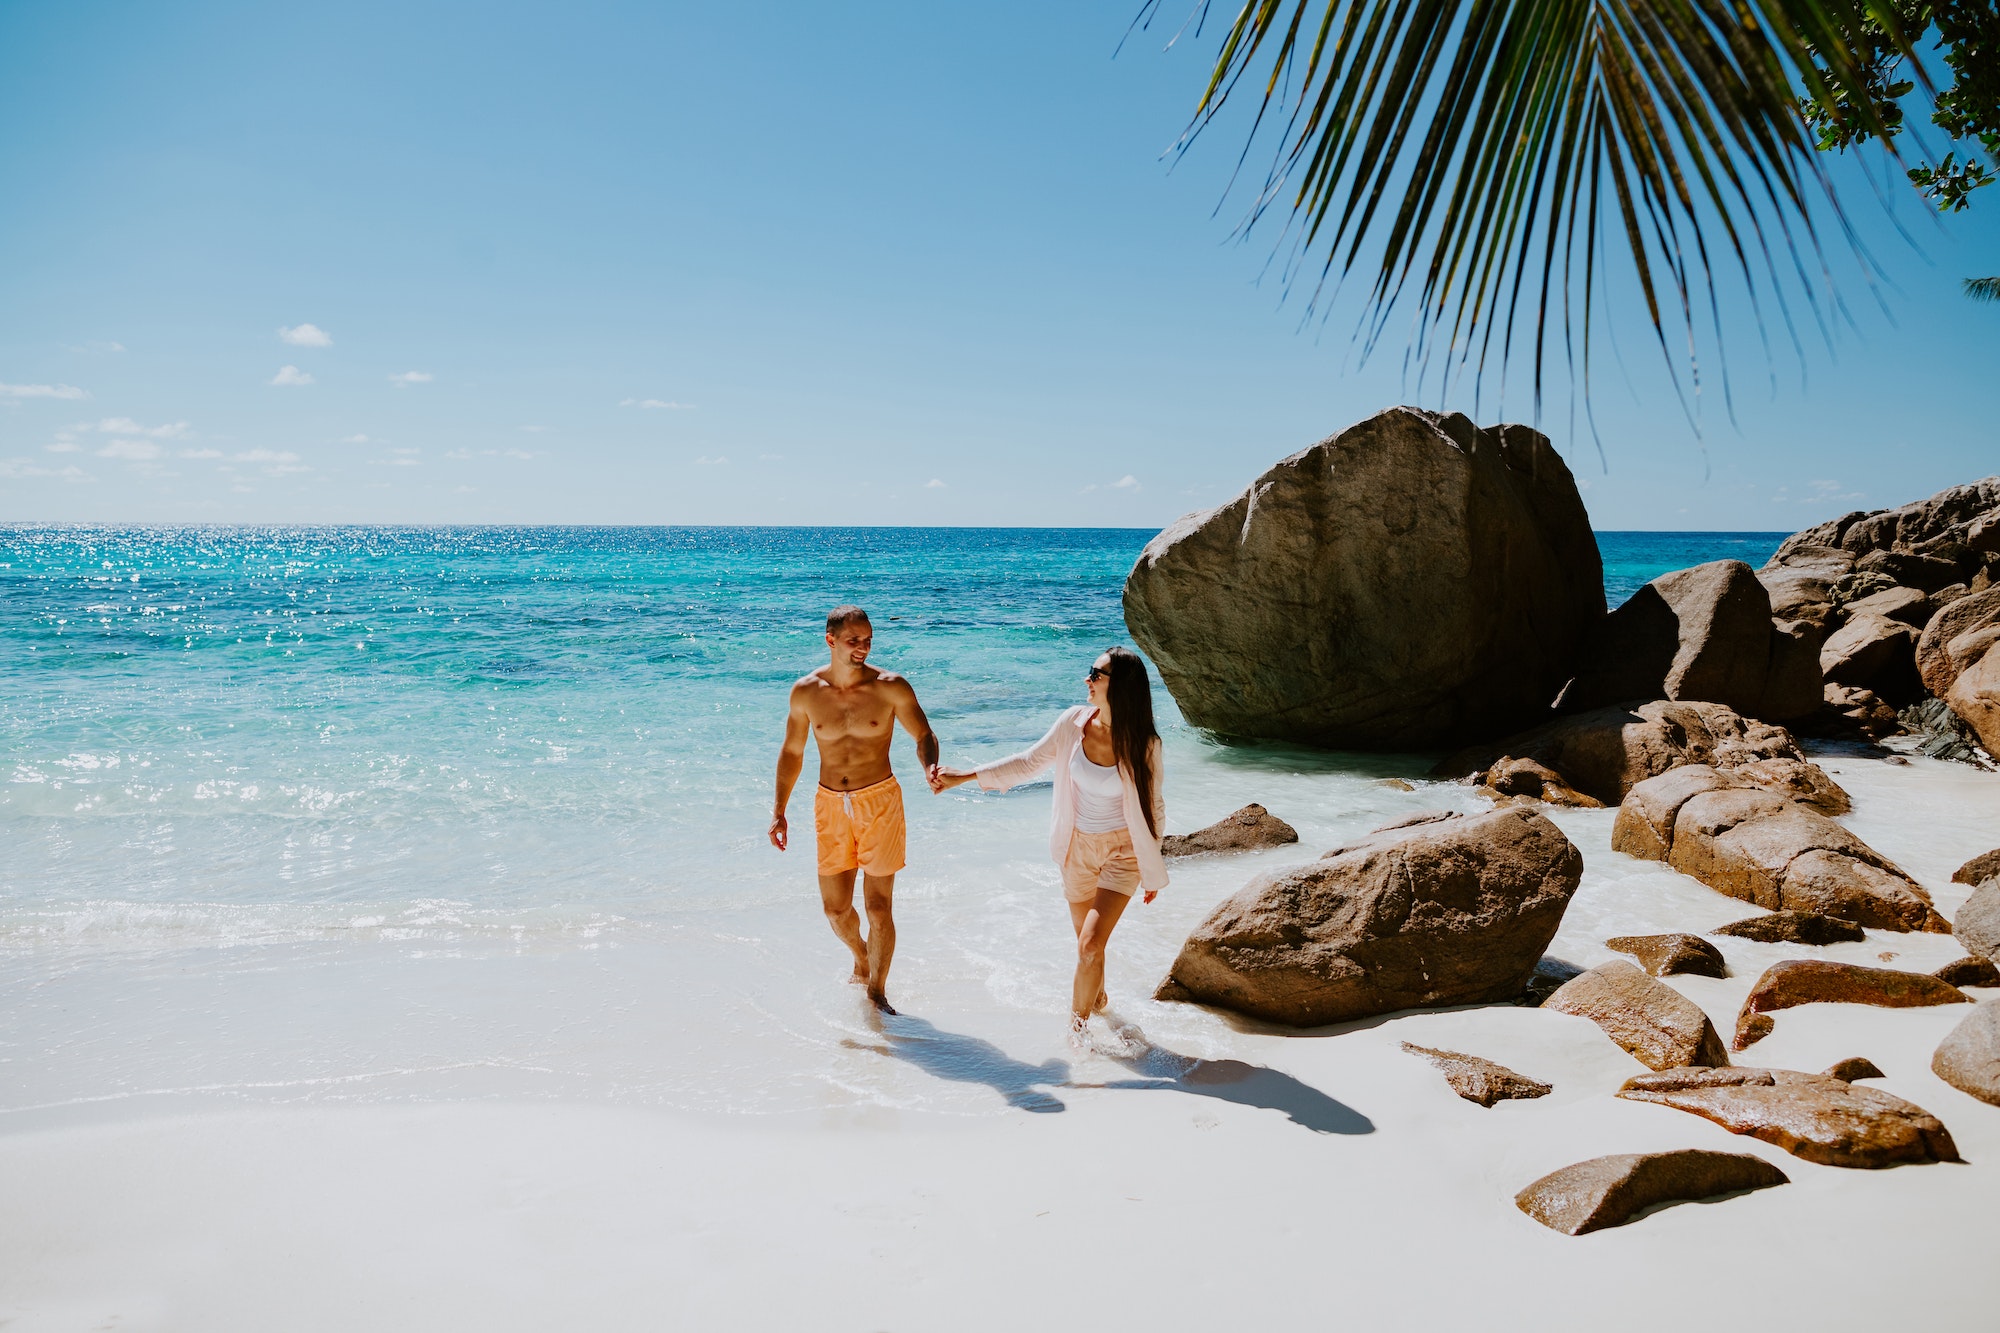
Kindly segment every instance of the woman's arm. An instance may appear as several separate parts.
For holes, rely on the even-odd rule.
[[[972,770],[945,768],[939,769],[940,791],[976,779],[984,790],[1004,790],[1030,779],[1040,772],[1052,766],[1060,750],[1061,728],[1069,722],[1073,709],[1064,712],[1046,734],[1029,749]]]

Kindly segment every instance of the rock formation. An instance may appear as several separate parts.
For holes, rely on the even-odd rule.
[[[1811,1003],[1854,1003],[1893,1008],[1919,1007],[1970,1002],[1969,997],[1936,976],[1815,959],[1791,959],[1774,964],[1759,977],[1740,1008],[1732,1050],[1741,1051],[1773,1031],[1772,1012]]]
[[[1185,835],[1167,835],[1161,841],[1162,856],[1177,857],[1224,851],[1252,850],[1296,843],[1299,835],[1291,825],[1271,814],[1262,805],[1253,803],[1208,826]]]
[[[2000,878],[2000,847],[1974,857],[1963,864],[1953,873],[1952,882],[1977,886],[1989,879]]]
[[[2000,969],[1987,959],[1970,955],[1935,968],[1931,975],[1954,987],[2000,987]]]
[[[1474,785],[1487,789],[1497,800],[1518,799],[1537,800],[1561,806],[1581,808],[1602,808],[1604,802],[1574,790],[1553,770],[1533,759],[1520,759],[1509,756],[1497,760],[1484,771],[1470,776]]]
[[[1864,1057],[1850,1057],[1838,1062],[1825,1071],[1826,1076],[1850,1083],[1863,1078],[1877,1079],[1887,1077],[1873,1062]]]
[[[1737,1067],[1674,1069],[1630,1078],[1616,1095],[1625,1099],[1665,1105],[1700,1115],[1737,1134],[1745,1134],[1781,1147],[1805,1160],[1836,1167],[1879,1168],[1908,1163],[1962,1160],[1946,1127],[1925,1109],[1878,1089],[1859,1086],[1832,1076],[1791,1071]]]
[[[1723,1066],[1730,1060],[1715,1029],[1701,1008],[1664,983],[1652,979],[1627,962],[1611,962],[1581,974],[1551,995],[1542,1008],[1589,1019],[1626,1051],[1655,1071],[1686,1065]]]
[[[1781,910],[1715,927],[1710,933],[1773,943],[1795,943],[1814,946],[1863,941],[1866,931],[1850,920],[1807,912]]]
[[[1591,632],[1576,675],[1558,705],[1567,713],[1658,699],[1719,703],[1749,717],[1778,722],[1812,713],[1821,706],[1820,635],[1817,627],[1802,624],[1774,625],[1770,595],[1747,564],[1725,559],[1665,574],[1645,585]]]
[[[1723,704],[1658,700],[1632,708],[1610,707],[1559,719],[1492,745],[1470,747],[1445,758],[1434,771],[1439,776],[1460,777],[1488,770],[1502,756],[1531,759],[1555,772],[1567,785],[1605,804],[1617,804],[1636,783],[1686,764],[1706,764],[1716,768],[1734,768],[1768,759],[1805,760],[1793,737],[1785,729],[1744,718]]]
[[[1944,1081],[1976,1098],[2000,1107],[2000,1003],[1982,1003],[1946,1037],[1933,1055],[1932,1070]]]
[[[1422,1057],[1443,1073],[1449,1086],[1462,1098],[1489,1109],[1499,1100],[1539,1098],[1552,1092],[1551,1085],[1527,1077],[1499,1064],[1478,1057],[1402,1042],[1404,1052]]]
[[[1721,978],[1728,976],[1725,960],[1719,950],[1699,936],[1681,932],[1642,936],[1620,936],[1605,941],[1606,948],[1636,956],[1649,975],[1656,977],[1679,974],[1690,974]]]
[[[1506,733],[1541,717],[1569,677],[1584,635],[1604,614],[1601,559],[1571,474],[1544,436],[1524,426],[1477,428],[1467,418],[1402,407],[1383,412],[1274,465],[1227,505],[1183,517],[1149,542],[1126,581],[1126,621],[1190,724],[1219,732],[1339,747],[1418,749]]]
[[[1279,1023],[1309,1027],[1419,1006],[1509,1000],[1520,993],[1557,928],[1581,876],[1582,856],[1554,824],[1531,808],[1512,807],[1479,815],[1427,814],[1389,827],[1304,866],[1259,876],[1215,908],[1187,940],[1155,997],[1212,1004]]]
[[[1952,926],[1952,933],[1969,953],[2000,966],[2000,880],[1988,880],[1977,888],[1956,913]]]
[[[1716,890],[1770,909],[1816,912],[1876,928],[1896,931],[1948,929],[1923,887],[1841,825],[1799,801],[1707,766],[1687,766],[1635,785],[1622,803],[1613,831],[1612,848],[1644,859],[1661,860]]]
[[[1605,1156],[1574,1164],[1536,1180],[1516,1196],[1517,1206],[1536,1221],[1570,1236],[1625,1224],[1645,1210],[1660,1204],[1698,1200],[1790,1183],[1781,1169],[1753,1155],[1687,1149],[1664,1152]]]

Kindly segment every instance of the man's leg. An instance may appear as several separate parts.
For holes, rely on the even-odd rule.
[[[851,981],[864,984],[870,981],[869,951],[861,933],[859,916],[853,905],[853,891],[856,871],[852,869],[833,875],[819,875],[823,911],[833,932],[850,948],[856,961]]]
[[[868,920],[868,938],[866,944],[866,959],[869,997],[884,1011],[894,1013],[886,998],[886,983],[896,943],[896,935],[892,912],[895,875],[879,876],[863,873],[863,901]]]

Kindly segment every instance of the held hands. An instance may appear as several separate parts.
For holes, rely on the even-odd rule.
[[[1145,890],[1143,896],[1143,903],[1150,904],[1155,900],[1158,894],[1158,890]]]
[[[930,770],[927,776],[934,794],[942,792],[976,779],[977,775],[976,770],[964,770],[951,768],[940,765]]]
[[[768,831],[769,840],[773,846],[782,851],[787,849],[788,841],[788,822],[786,816],[782,811],[774,816]]]

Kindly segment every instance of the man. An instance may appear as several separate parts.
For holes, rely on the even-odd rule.
[[[867,665],[873,631],[865,610],[845,604],[829,613],[825,627],[831,662],[798,680],[791,689],[785,738],[777,764],[775,810],[768,834],[780,851],[788,847],[787,803],[803,766],[808,730],[817,741],[820,758],[819,782],[813,803],[822,908],[834,932],[854,954],[853,982],[865,985],[870,999],[883,1013],[895,1013],[886,998],[886,984],[895,944],[892,901],[895,876],[905,865],[905,824],[901,790],[889,763],[895,723],[900,722],[914,739],[927,782],[937,791],[939,746],[910,684],[902,676]],[[852,902],[856,869],[861,873],[868,932],[865,940]]]

